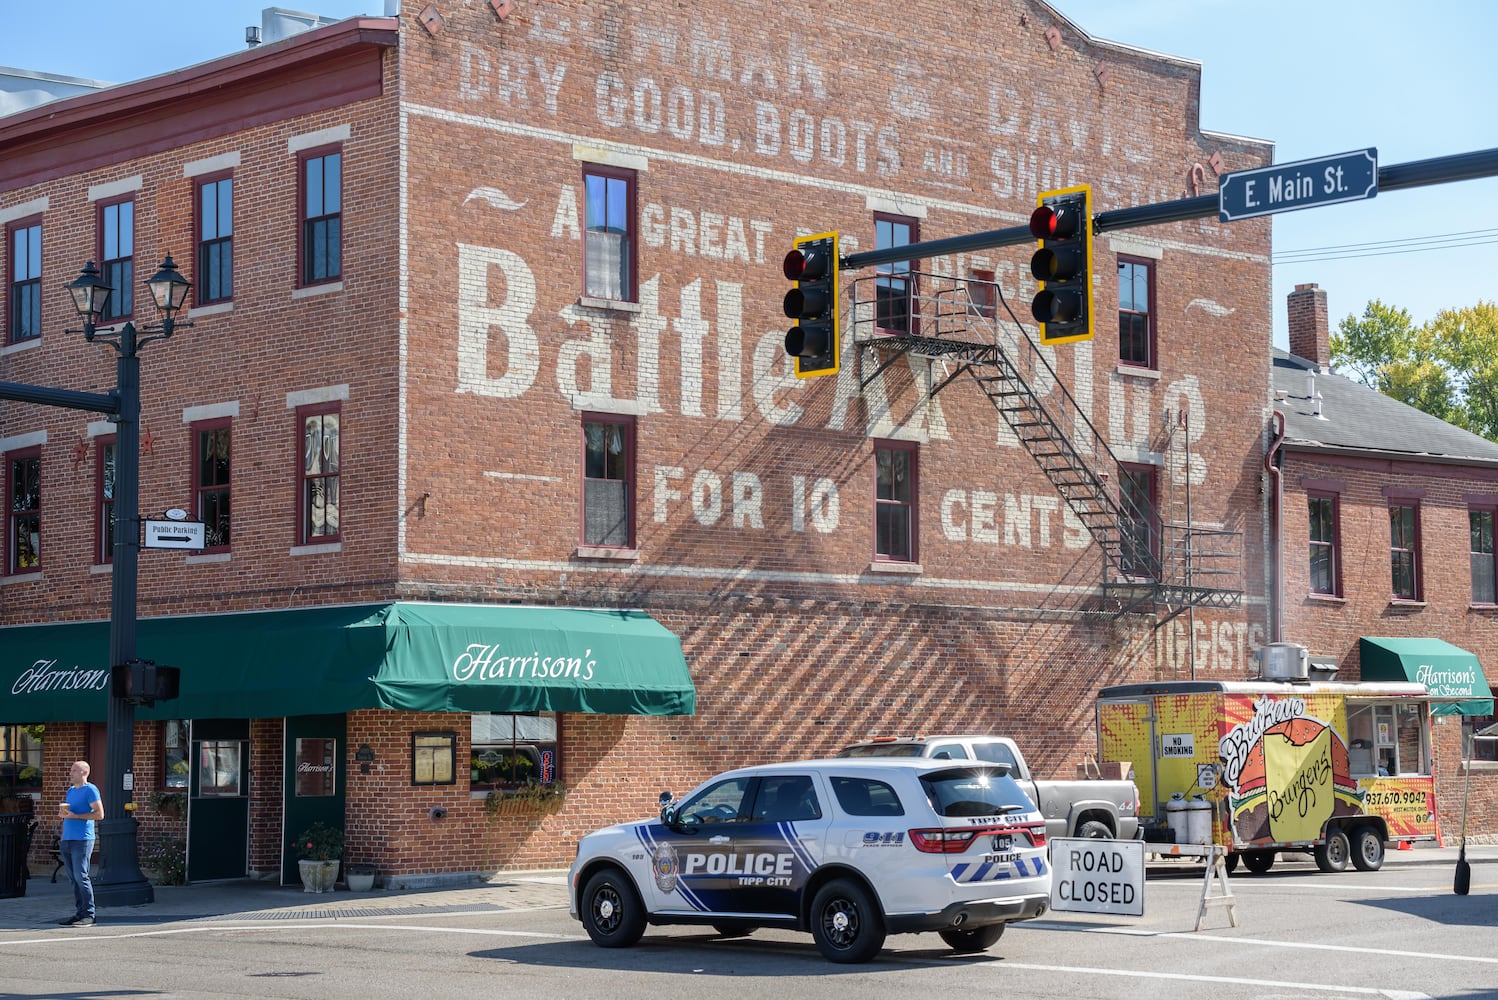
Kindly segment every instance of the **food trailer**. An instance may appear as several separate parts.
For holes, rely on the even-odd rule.
[[[1312,851],[1321,871],[1374,870],[1382,866],[1386,845],[1435,840],[1437,819],[1430,739],[1430,701],[1425,685],[1411,682],[1340,682],[1291,676],[1250,681],[1180,681],[1106,687],[1097,696],[1100,760],[1132,764],[1140,794],[1139,815],[1146,842],[1209,843],[1225,848],[1230,869],[1240,858],[1251,872],[1268,872],[1279,850]]]

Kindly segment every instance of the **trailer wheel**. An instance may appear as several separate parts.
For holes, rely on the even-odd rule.
[[[1325,841],[1315,847],[1313,853],[1317,866],[1323,873],[1339,873],[1345,871],[1350,861],[1351,850],[1347,834],[1339,827],[1329,827],[1327,831]]]
[[[1225,869],[1230,874],[1235,871],[1238,865],[1240,857],[1239,852],[1231,851],[1226,854],[1225,861]]]
[[[1272,868],[1276,852],[1269,850],[1242,851],[1242,860],[1248,871],[1255,874],[1265,874]]]
[[[1385,850],[1382,835],[1376,826],[1369,824],[1358,827],[1354,832],[1351,853],[1351,861],[1359,871],[1375,871],[1381,868],[1385,857]]]

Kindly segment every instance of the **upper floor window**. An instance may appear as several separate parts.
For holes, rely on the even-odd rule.
[[[1494,507],[1469,508],[1470,563],[1472,595],[1472,604],[1498,604],[1498,596],[1495,592]]]
[[[134,205],[133,198],[100,204],[99,208],[101,277],[113,290],[106,302],[101,318],[106,322],[130,317],[133,313],[134,283],[133,255]]]
[[[583,416],[583,544],[592,546],[634,548],[634,521],[633,516],[634,424],[632,418],[598,414]]]
[[[876,269],[876,328],[883,333],[918,333],[914,305],[917,293],[912,261],[901,261],[880,265]],[[905,246],[919,241],[918,219],[875,212],[874,216],[875,228],[875,248],[881,250]]]
[[[193,423],[194,461],[192,479],[197,519],[204,523],[205,550],[227,550],[231,543],[231,439],[229,418]]]
[[[1119,470],[1122,558],[1124,570],[1129,576],[1153,578],[1157,575],[1159,528],[1156,515],[1157,471],[1153,466],[1120,463]]]
[[[218,176],[197,180],[197,276],[196,291],[198,305],[231,300],[233,295],[233,176]]]
[[[302,154],[300,192],[302,225],[300,234],[301,284],[306,285],[335,281],[341,277],[341,221],[342,187],[341,151],[324,149]]]
[[[916,562],[916,496],[917,451],[913,444],[891,442],[878,445],[874,449],[876,481],[875,540],[875,560]]]
[[[1309,527],[1309,564],[1310,592],[1318,594],[1335,595],[1340,593],[1340,579],[1338,501],[1336,495],[1309,494],[1308,499]]]
[[[117,448],[115,434],[96,438],[96,535],[98,547],[97,562],[101,564],[112,563],[116,529],[115,493]]]
[[[1394,598],[1404,600],[1421,600],[1421,568],[1418,557],[1419,508],[1415,503],[1391,502],[1388,508],[1390,528],[1391,568],[1391,589]]]
[[[8,312],[8,339],[11,344],[39,337],[41,332],[41,254],[42,228],[40,220],[29,220],[13,225],[8,232],[9,265]]]
[[[1156,368],[1153,297],[1154,293],[1154,261],[1146,259],[1120,256],[1118,263],[1119,318],[1119,358],[1121,364],[1138,367]]]
[[[635,195],[636,173],[632,170],[587,164],[583,168],[585,195],[584,296],[631,302],[636,301],[636,235]]]
[[[338,541],[340,537],[340,404],[335,402],[298,408],[297,413],[301,429],[301,451],[299,467],[299,544],[312,544]]]
[[[6,493],[8,500],[6,559],[7,573],[11,575],[39,570],[40,566],[40,447],[12,453],[6,456]]]

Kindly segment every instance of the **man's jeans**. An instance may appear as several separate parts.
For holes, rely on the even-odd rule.
[[[89,861],[95,841],[90,840],[62,840],[59,844],[59,857],[72,884],[75,900],[75,915],[79,918],[94,918],[96,915],[93,889],[89,873]]]

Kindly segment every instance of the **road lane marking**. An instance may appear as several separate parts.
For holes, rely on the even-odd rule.
[[[997,972],[1013,969],[1062,973],[1072,975],[1092,975],[1243,986],[1252,986],[1303,991],[1312,990],[1383,997],[1387,1000],[1433,1000],[1427,993],[1371,987],[1364,987],[1236,977],[1211,976],[1196,974],[1049,965],[1014,962],[1006,959],[993,968]]]
[[[0,941],[6,947],[22,945],[45,945],[61,943],[76,943],[81,940],[119,940],[207,933],[252,933],[269,934],[285,929],[347,929],[421,931],[443,934],[456,934],[564,941],[588,941],[587,935],[569,935],[540,932],[381,923],[367,924],[344,921],[332,922],[304,922],[287,921],[270,924],[261,921],[254,924],[207,924],[165,929],[95,933],[72,930],[42,938]]]

